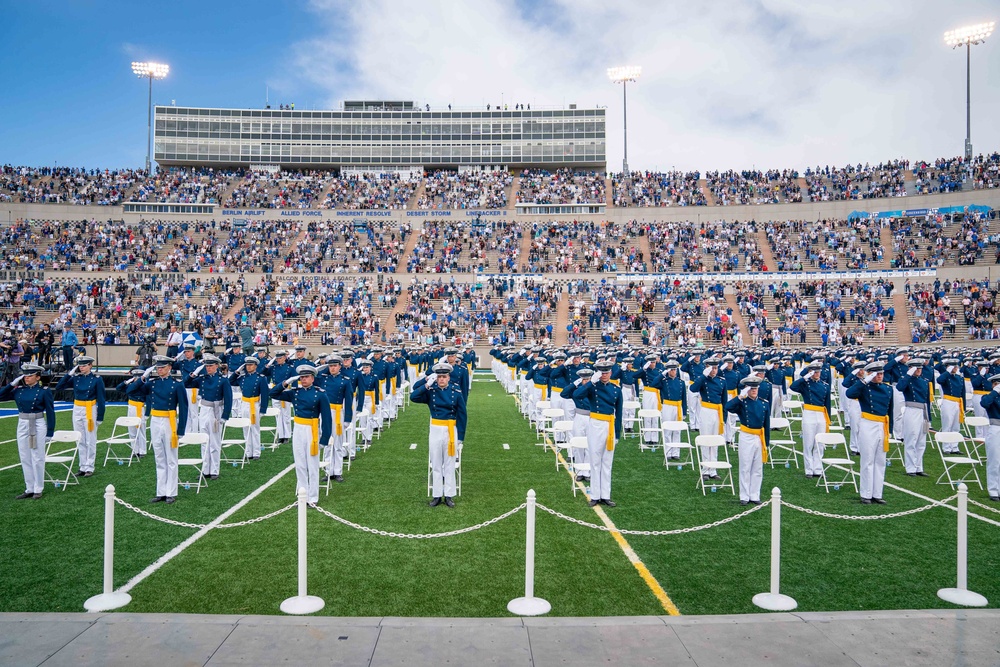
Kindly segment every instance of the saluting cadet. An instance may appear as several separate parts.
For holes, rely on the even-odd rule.
[[[332,421],[331,435],[329,445],[325,451],[325,459],[328,463],[326,472],[331,480],[343,483],[342,471],[344,458],[353,459],[355,455],[347,450],[345,443],[347,428],[353,419],[353,406],[354,402],[353,387],[351,380],[342,374],[342,358],[335,354],[329,354],[326,359],[328,373],[323,376],[320,386],[326,393],[330,406]]]
[[[397,419],[402,394],[400,388],[405,379],[404,368],[404,363],[396,355],[396,351],[392,349],[388,349],[386,357],[386,389],[389,397],[388,406],[388,416],[393,420]],[[467,397],[468,389],[468,383],[464,382],[464,393]],[[465,368],[461,367],[464,373]]]
[[[897,383],[896,388],[904,401],[902,433],[904,445],[904,465],[907,476],[928,476],[923,470],[923,458],[926,445],[926,437],[931,421],[929,383],[922,375],[923,359],[912,359],[907,362],[908,370]]]
[[[88,356],[81,356],[76,359],[76,365],[57,383],[54,393],[66,388],[73,388],[73,428],[82,435],[78,446],[80,466],[76,476],[89,477],[93,475],[96,456],[97,431],[104,419],[106,406],[104,384],[97,375],[92,373],[94,359]]]
[[[381,398],[380,393],[380,382],[373,372],[373,362],[368,359],[359,359],[360,374],[356,378],[355,389],[356,401],[356,409],[359,414],[364,413],[359,422],[358,427],[362,429],[363,443],[365,449],[371,446],[372,437]],[[353,453],[354,442],[349,440],[348,444]]]
[[[575,380],[564,388],[561,393],[562,398],[567,399],[573,404],[573,437],[586,437],[590,419],[590,397],[584,394],[576,395],[576,390],[579,385],[590,381],[595,372],[589,368],[581,368],[575,372],[580,383]],[[588,464],[589,456],[589,449],[573,448],[572,452],[574,464]],[[591,477],[578,473],[576,477],[577,481],[589,481]]]
[[[660,395],[660,389],[663,381],[664,369],[660,364],[659,358],[654,354],[647,359],[637,377],[643,383],[642,402],[642,409],[660,411],[662,407]],[[659,443],[660,438],[656,428],[657,420],[653,418],[644,418],[642,425],[642,439],[644,443],[655,445]]]
[[[342,359],[341,370],[341,374],[350,381],[352,390],[352,395],[357,392],[357,379],[360,373],[358,369],[354,364],[354,354],[353,350],[345,348],[339,353]],[[347,449],[351,455],[356,454],[356,428],[360,410],[352,409],[353,418],[348,424],[344,437],[344,442]]]
[[[172,369],[180,372],[180,378],[188,378],[201,364],[195,355],[195,345],[192,343],[184,343],[182,352],[173,360]],[[185,432],[194,433],[198,431],[198,411],[195,407],[197,404],[197,388],[189,389],[188,403],[191,408],[188,412],[188,422],[186,426]]]
[[[662,379],[659,391],[661,400],[661,422],[672,421],[684,421],[688,413],[687,402],[687,386],[679,375],[679,361],[672,359],[665,364],[666,372]],[[664,445],[666,449],[665,456],[672,460],[680,460],[680,449],[669,444],[680,442],[680,432],[663,430]]]
[[[762,380],[756,376],[750,376],[741,381],[742,388],[738,396],[728,401],[725,407],[726,411],[739,417],[740,429],[738,444],[740,505],[760,504],[760,490],[762,482],[762,465],[767,461],[770,438],[770,404],[760,398],[759,393]]]
[[[687,361],[682,364],[680,369],[682,373],[686,375],[688,389],[689,421],[691,429],[696,432],[700,430],[701,397],[699,393],[693,389],[694,382],[698,377],[702,377],[704,366],[701,362],[701,352],[697,350],[692,350]]]
[[[457,452],[462,448],[466,432],[467,416],[465,399],[459,387],[450,381],[450,377],[453,367],[446,362],[434,365],[431,374],[418,380],[411,393],[411,402],[427,404],[430,412],[429,451],[432,485],[432,499],[429,504],[433,507],[443,503],[449,507],[454,507],[454,496],[456,492],[456,479],[455,468]]]
[[[856,382],[863,378],[865,373],[864,368],[866,364],[864,361],[857,361],[852,366],[851,372],[846,375],[842,381],[842,385],[844,389],[845,407],[845,412],[848,414],[850,426],[850,435],[849,448],[852,454],[856,455],[860,455],[859,443],[860,441],[860,407],[859,402],[855,399],[848,397],[847,390]]]
[[[147,447],[146,438],[146,429],[147,417],[141,380],[145,369],[134,368],[130,372],[131,377],[118,385],[115,390],[125,394],[128,407],[127,416],[139,419],[139,427],[129,427],[129,435],[131,439],[131,448],[135,455],[141,458],[145,455]]]
[[[328,446],[332,430],[332,422],[329,399],[326,393],[314,385],[316,369],[310,364],[300,364],[298,368],[298,375],[292,377],[270,390],[270,396],[276,400],[284,400],[292,403],[295,412],[292,439],[292,445],[296,474],[296,489],[303,488],[307,490],[307,502],[314,504],[318,502],[319,468],[319,458],[320,448]]]
[[[247,458],[255,460],[259,459],[261,450],[260,427],[260,416],[267,411],[269,404],[269,389],[267,379],[257,371],[258,361],[256,357],[250,356],[245,359],[243,368],[239,369],[230,376],[229,381],[231,386],[236,386],[240,387],[241,401],[245,405],[243,413],[250,421],[250,425],[244,431]],[[297,370],[301,372],[303,365]],[[307,364],[311,368],[311,364]]]
[[[723,435],[723,407],[726,400],[726,382],[718,376],[718,361],[710,359],[705,361],[705,367],[701,374],[692,385],[692,389],[700,395],[701,413],[700,419],[701,435]],[[704,461],[718,461],[718,448],[714,446],[706,446],[701,448],[701,456]],[[705,479],[718,478],[717,473],[712,469],[703,467],[701,473]]]
[[[829,414],[831,407],[830,389],[828,384],[821,380],[822,362],[814,361],[804,368],[800,378],[793,382],[790,389],[802,395],[803,409],[801,425],[805,474],[807,478],[820,477],[823,471],[822,460],[825,447],[815,439],[817,434],[829,432]]]
[[[985,411],[981,404],[981,398],[990,393],[991,389],[989,379],[988,381],[990,362],[984,359],[976,362],[976,371],[969,379],[970,384],[973,396],[972,405],[974,415],[978,417],[986,417]],[[977,426],[975,438],[986,439],[988,427]]]
[[[528,372],[525,379],[530,383],[531,389],[530,407],[532,419],[537,422],[542,418],[541,410],[538,406],[538,402],[548,401],[548,394],[549,386],[548,381],[550,369],[547,361],[540,351],[534,359],[535,365]]]
[[[893,423],[893,396],[892,389],[883,383],[883,364],[876,362],[865,367],[865,376],[847,389],[847,396],[858,400],[861,410],[859,447],[861,454],[860,479],[860,495],[862,504],[886,504],[882,498],[885,470],[886,453],[889,447],[889,438]]]
[[[213,354],[204,354],[202,366],[184,380],[184,384],[187,389],[197,389],[198,404],[189,406],[190,411],[198,411],[198,432],[208,435],[208,441],[202,445],[203,475],[209,479],[217,479],[219,475],[224,423],[231,418],[233,403],[232,388],[228,379],[219,372],[220,359]]]
[[[620,382],[619,386],[622,390],[624,402],[636,401],[639,394],[638,379],[640,371],[634,367],[635,357],[627,356],[622,360],[623,366],[621,371]]]
[[[274,386],[280,385],[287,379],[296,374],[295,368],[288,361],[288,353],[284,350],[277,350],[274,358],[265,365],[264,374]],[[276,401],[278,412],[276,430],[277,441],[282,444],[289,442],[291,435],[291,404],[286,401]]]
[[[143,392],[150,410],[150,445],[153,450],[156,467],[157,488],[156,495],[150,502],[165,502],[170,505],[175,502],[178,489],[178,476],[177,455],[178,439],[185,434],[188,421],[188,393],[181,382],[171,377],[172,366],[175,360],[165,356],[156,356],[154,360],[154,367],[146,370],[143,376]],[[148,377],[155,371],[155,377]]]
[[[571,398],[563,398],[562,393],[567,386],[571,386],[576,378],[569,375],[569,370],[565,364],[566,355],[562,352],[556,352],[553,356],[552,367],[549,376],[549,392],[550,400],[554,409],[562,409],[564,413],[563,420],[574,421],[575,415],[575,405]],[[555,442],[567,442],[569,436],[564,432],[560,431],[555,433]]]
[[[290,363],[296,371],[297,373],[300,366],[306,365],[315,368],[311,361],[306,356],[306,346],[302,345],[298,345],[294,347],[294,356]]]
[[[0,401],[14,400],[18,411],[18,418],[16,435],[19,457],[25,482],[25,491],[15,499],[42,499],[45,475],[44,464],[47,444],[54,434],[55,426],[54,396],[52,392],[40,384],[43,367],[32,364],[23,364],[22,374],[0,390]]]
[[[987,378],[993,387],[990,392],[979,399],[982,407],[990,421],[986,442],[986,473],[988,494],[991,501],[1000,502],[1000,373]]]
[[[779,357],[765,362],[766,378],[771,386],[770,402],[771,412],[771,417],[773,418],[782,416],[785,393],[786,388],[785,383],[785,370],[783,365],[783,361]]]
[[[737,396],[742,377],[734,367],[735,358],[730,355],[725,355],[719,367],[718,375],[724,380],[726,387],[725,397],[722,402],[724,403],[728,400]],[[736,430],[736,419],[735,415],[726,415],[724,419],[724,432],[726,444],[731,446],[734,442]]]
[[[591,466],[590,507],[600,503],[613,508],[617,504],[611,500],[611,478],[615,444],[622,434],[622,424],[623,398],[620,388],[611,382],[612,365],[608,360],[595,364],[595,371],[601,374],[597,382],[584,382],[584,378],[578,379],[579,384],[573,395],[588,397],[590,404],[590,420],[587,431],[589,458]]]
[[[959,360],[952,358],[943,359],[944,372],[936,379],[943,392],[940,409],[941,425],[940,432],[959,432],[960,426],[965,421],[964,417],[965,407],[964,402],[966,390],[964,377],[959,373]],[[957,443],[942,443],[943,452],[947,454],[959,453]]]

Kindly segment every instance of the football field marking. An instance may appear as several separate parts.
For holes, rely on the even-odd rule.
[[[164,565],[174,558],[229,517],[241,509],[295,468],[293,463],[272,478],[222,514],[151,564],[115,592],[127,593],[137,585],[160,569]]]

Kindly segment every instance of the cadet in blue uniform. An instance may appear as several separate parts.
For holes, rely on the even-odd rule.
[[[139,425],[135,427],[129,427],[129,435],[132,442],[131,446],[134,454],[139,457],[144,457],[147,449],[146,432],[147,417],[141,379],[146,369],[133,368],[131,372],[131,378],[121,383],[116,387],[117,391],[125,394],[128,406],[128,417],[139,418]]]
[[[288,362],[288,356],[286,350],[278,350],[273,359],[266,364],[263,374],[269,379],[273,386],[281,385],[284,381],[296,374],[294,366]],[[289,442],[291,437],[291,404],[285,401],[276,401],[278,411],[276,437],[278,442],[283,444]]]
[[[725,380],[718,376],[718,362],[712,358],[705,361],[705,366],[701,375],[696,378],[692,386],[692,390],[700,395],[701,412],[700,421],[700,435],[722,435],[725,421],[722,414],[726,400],[726,385]],[[718,461],[718,447],[710,447],[702,447],[701,456],[704,461]],[[707,468],[702,468],[701,473],[705,478],[717,478],[718,474],[714,470]]]
[[[332,425],[330,441],[325,453],[327,463],[326,472],[330,479],[337,482],[343,482],[342,470],[344,458],[354,458],[354,454],[349,452],[344,444],[348,425],[353,421],[353,406],[354,402],[353,385],[350,379],[342,374],[342,358],[335,354],[329,354],[326,359],[328,373],[323,376],[320,387],[326,392],[331,409]]]
[[[219,371],[220,358],[207,353],[203,357],[204,366],[183,380],[187,389],[197,389],[198,404],[189,406],[189,410],[198,412],[198,432],[208,435],[208,441],[202,446],[203,474],[209,479],[217,479],[219,475],[224,423],[231,418],[233,403],[231,383]]]
[[[815,361],[803,369],[802,376],[791,384],[790,390],[801,394],[803,405],[801,428],[805,474],[807,478],[820,477],[823,471],[822,460],[825,447],[816,441],[816,435],[829,431],[829,415],[831,407],[830,389],[828,384],[820,379],[823,363]]]
[[[642,402],[642,409],[660,411],[662,407],[660,392],[664,374],[664,369],[659,360],[658,356],[654,355],[648,358],[637,377],[643,383]],[[657,420],[653,418],[644,418],[642,424],[642,438],[643,442],[654,446],[659,443],[660,438],[656,428]]]
[[[562,397],[563,390],[568,386],[572,385],[576,377],[569,376],[569,369],[565,364],[566,354],[562,352],[556,352],[553,356],[552,367],[549,374],[549,395],[553,409],[560,409],[564,411],[564,416],[558,420],[575,421],[575,406],[571,398]],[[564,443],[568,441],[569,435],[563,431],[555,432],[555,442]]]
[[[926,445],[926,437],[931,420],[929,382],[922,377],[923,359],[912,359],[907,362],[908,370],[896,384],[897,393],[903,396],[904,404],[902,415],[903,422],[901,430],[904,446],[904,465],[907,476],[928,476],[923,470],[923,458]]]
[[[76,366],[60,380],[53,393],[57,393],[64,388],[73,388],[73,428],[82,435],[78,446],[80,467],[77,476],[89,477],[93,474],[96,456],[97,431],[105,416],[105,394],[103,381],[92,371],[94,359],[87,356],[82,356],[76,359]]]
[[[153,450],[156,466],[157,489],[156,495],[150,502],[165,502],[170,505],[175,502],[178,488],[177,448],[179,438],[183,436],[188,422],[188,394],[181,382],[172,378],[170,374],[175,359],[158,355],[154,360],[154,367],[146,370],[143,377],[143,393],[150,410],[150,445]],[[148,376],[155,371],[155,377]]]
[[[260,429],[260,416],[267,411],[269,404],[269,389],[267,379],[257,371],[258,361],[256,357],[250,356],[245,359],[243,369],[232,374],[229,379],[230,385],[240,387],[241,400],[245,405],[243,415],[250,419],[250,426],[244,429],[244,434],[246,445],[246,456],[254,460],[259,459],[261,450]],[[298,372],[305,366],[299,365]],[[311,363],[306,365],[312,368]]]
[[[941,426],[940,432],[960,433],[960,426],[964,421],[965,406],[964,402],[966,391],[964,378],[961,374],[958,360],[953,358],[943,359],[945,371],[936,379],[942,390],[942,401],[940,407]],[[958,447],[956,443],[942,443],[943,453],[950,454],[958,453]]]
[[[457,455],[463,444],[467,422],[466,402],[460,388],[449,380],[453,367],[446,362],[434,365],[432,374],[418,380],[411,393],[411,402],[428,404],[430,413],[429,450],[432,484],[432,499],[429,506],[435,507],[443,502],[449,507],[454,507],[454,496],[456,492],[455,464]]]
[[[316,370],[311,364],[302,364],[297,367],[298,375],[291,377],[269,391],[272,399],[290,401],[295,411],[292,444],[296,475],[296,489],[303,488],[307,490],[307,502],[314,504],[318,502],[319,464],[320,448],[328,446],[332,430],[332,422],[329,399],[326,393],[314,385]]]
[[[862,504],[886,504],[882,498],[885,470],[886,453],[889,447],[889,439],[893,423],[893,390],[883,382],[883,364],[875,362],[865,367],[865,377],[847,389],[847,397],[857,399],[861,410],[859,447],[861,454],[860,479],[860,494]]]
[[[586,437],[590,419],[590,397],[583,394],[576,395],[576,388],[585,381],[589,382],[595,372],[589,368],[581,368],[575,372],[581,382],[577,384],[576,380],[565,387],[561,392],[561,396],[573,403],[573,437]],[[587,464],[589,460],[589,448],[573,448],[571,451],[573,463],[577,465]],[[589,481],[590,477],[582,472],[577,472],[576,481]]]
[[[991,387],[988,378],[990,375],[990,362],[984,359],[976,362],[976,372],[969,378],[969,382],[973,397],[975,398],[971,399],[974,415],[978,417],[987,417],[985,411],[981,405],[981,398],[991,392]],[[975,438],[981,438],[984,442],[987,435],[988,427],[976,426]]]
[[[758,397],[762,380],[754,375],[741,380],[741,390],[738,396],[728,401],[725,407],[726,411],[739,417],[740,422],[738,446],[739,466],[739,489],[741,505],[760,504],[760,490],[762,482],[762,465],[766,462],[770,438],[770,403]]]
[[[666,373],[662,378],[659,390],[661,403],[661,424],[668,421],[684,421],[688,413],[687,401],[688,387],[679,374],[679,362],[675,359],[671,359],[665,365]],[[680,450],[676,447],[670,447],[671,443],[680,442],[680,431],[663,430],[663,435],[666,457],[671,460],[680,460]]]
[[[701,363],[701,353],[695,350],[690,353],[689,359],[682,364],[680,369],[687,377],[688,390],[689,422],[691,429],[697,432],[700,431],[701,395],[693,389],[693,385],[696,378],[701,377],[704,369],[704,364]]]
[[[1000,502],[1000,373],[987,378],[993,387],[990,392],[980,398],[980,403],[990,421],[986,443],[986,473],[988,494],[991,501]]]
[[[381,385],[378,378],[373,372],[373,362],[368,359],[359,359],[360,372],[355,379],[356,411],[362,415],[359,419],[358,428],[362,429],[363,446],[366,450],[370,447],[377,418],[381,396]],[[348,441],[349,447],[353,447],[353,442]]]
[[[606,360],[595,365],[595,371],[600,373],[600,379],[595,382],[586,382],[583,377],[578,380],[579,384],[573,395],[588,398],[591,406],[587,437],[591,469],[590,506],[600,503],[613,508],[617,504],[611,500],[611,478],[615,444],[622,434],[623,397],[619,387],[610,382],[612,364]]]
[[[172,364],[173,370],[179,371],[181,379],[188,377],[198,369],[201,365],[195,354],[195,345],[192,343],[184,343],[183,350],[177,357]],[[185,432],[193,433],[198,431],[198,411],[195,406],[197,406],[197,388],[189,389],[188,403],[191,408],[188,412],[188,421]]]
[[[48,389],[41,386],[40,381],[43,367],[32,364],[23,364],[22,374],[0,390],[0,401],[15,400],[18,412],[18,419],[16,432],[18,451],[25,483],[25,491],[15,499],[42,499],[45,476],[44,463],[47,443],[52,438],[55,428],[55,414],[53,393]]]

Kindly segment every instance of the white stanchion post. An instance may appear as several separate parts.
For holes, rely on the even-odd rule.
[[[121,592],[114,592],[113,582],[114,564],[114,524],[115,502],[115,489],[114,485],[107,485],[105,495],[104,571],[103,576],[103,592],[87,599],[84,604],[85,610],[93,612],[100,612],[113,610],[127,605],[131,600],[131,595]]]
[[[777,487],[772,489],[771,506],[771,559],[770,592],[757,594],[752,599],[753,604],[761,608],[772,611],[790,611],[797,608],[797,603],[792,597],[779,593],[780,579],[780,538],[781,490]]]
[[[937,593],[939,598],[956,605],[978,607],[985,607],[988,603],[987,598],[977,593],[968,590],[967,585],[967,521],[968,487],[962,482],[958,487],[957,512],[957,586],[953,588],[947,588],[939,589]]]
[[[534,558],[536,495],[534,489],[527,492],[526,513],[526,553],[525,576],[525,595],[510,601],[507,606],[508,611],[514,614],[522,616],[535,616],[548,613],[551,609],[551,604],[545,600],[534,596]]]
[[[322,609],[325,605],[324,600],[317,596],[311,596],[307,594],[307,511],[306,492],[305,488],[300,488],[297,495],[298,499],[298,594],[283,601],[280,606],[280,610],[287,614],[300,615],[314,613]]]

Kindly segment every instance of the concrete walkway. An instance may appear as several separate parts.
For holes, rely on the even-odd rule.
[[[808,666],[1000,665],[1000,610],[906,611],[768,614],[722,616],[464,619],[290,617],[147,614],[0,614],[0,665],[86,666],[261,665],[539,665],[675,665],[755,667]]]

